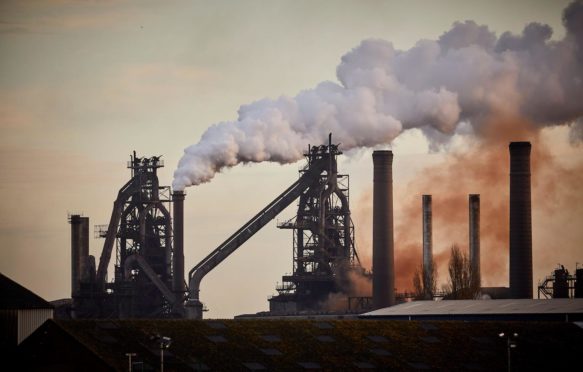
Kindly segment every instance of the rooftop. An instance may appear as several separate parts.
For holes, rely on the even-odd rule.
[[[53,305],[31,291],[11,279],[0,273],[0,309],[4,310],[13,309],[53,309]]]
[[[127,353],[137,353],[133,361],[141,364],[145,370],[158,370],[160,361],[159,343],[155,336],[164,336],[173,339],[171,345],[164,353],[167,370],[243,370],[247,369],[294,370],[309,368],[332,370],[355,368],[380,368],[392,370],[407,370],[425,368],[444,370],[472,369],[485,370],[504,370],[506,366],[506,341],[497,337],[500,332],[519,333],[518,347],[513,350],[513,363],[517,368],[530,369],[537,367],[566,367],[577,362],[583,345],[583,330],[573,323],[557,322],[480,322],[353,320],[241,320],[200,321],[182,320],[78,320],[74,321],[49,321],[22,343],[19,350],[20,360],[33,370],[37,365],[47,369],[54,365],[78,367],[86,366],[88,358],[105,365],[105,369],[127,370]],[[68,353],[54,352],[50,350],[76,350]]]
[[[537,317],[541,320],[561,320],[566,318],[573,320],[583,320],[583,299],[559,299],[545,300],[523,299],[505,299],[503,300],[453,300],[431,301],[419,301],[409,302],[373,311],[359,316],[363,318],[384,318],[407,319],[436,318],[451,319],[466,317],[480,317],[485,320],[492,319],[509,320],[509,318],[523,319]]]

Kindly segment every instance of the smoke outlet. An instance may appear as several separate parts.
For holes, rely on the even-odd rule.
[[[71,233],[71,287],[72,297],[76,296],[79,292],[81,279],[87,276],[85,272],[89,253],[89,218],[78,215],[70,215]]]
[[[395,304],[394,276],[394,246],[393,215],[392,174],[392,165],[393,155],[392,151],[373,151],[374,174],[373,183],[373,307],[376,309],[391,306]]]
[[[432,249],[432,195],[422,195],[422,221],[423,243],[423,276],[425,280],[424,282],[426,283],[432,272],[432,264],[433,260]]]
[[[469,247],[470,263],[473,277],[476,282],[477,287],[479,288],[481,284],[480,263],[480,194],[469,194]]]
[[[510,154],[510,249],[510,287],[511,297],[517,299],[524,298],[531,299],[533,295],[532,268],[532,232],[531,209],[531,185],[530,160],[531,146],[530,142],[511,142],[509,146]]]
[[[186,289],[184,277],[184,211],[184,205],[185,193],[182,191],[174,191],[172,195],[173,207],[173,256],[172,254],[173,262],[173,291],[175,292],[184,293]]]

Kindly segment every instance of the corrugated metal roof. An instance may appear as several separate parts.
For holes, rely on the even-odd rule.
[[[36,294],[0,273],[0,309],[54,309],[53,305],[46,301]]]
[[[360,315],[364,318],[369,317],[413,316],[434,315],[482,315],[507,314],[583,314],[583,299],[559,299],[545,300],[523,299],[505,299],[503,300],[452,300],[430,301],[417,301],[409,302],[386,308],[380,309]]]

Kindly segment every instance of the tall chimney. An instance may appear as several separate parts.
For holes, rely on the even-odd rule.
[[[80,287],[80,280],[85,276],[84,273],[89,251],[89,218],[78,215],[70,215],[71,233],[71,290],[72,298],[78,294]]]
[[[373,307],[376,309],[391,306],[395,304],[394,281],[394,252],[393,229],[393,208],[392,185],[392,168],[393,152],[384,150],[386,151],[373,151],[374,174],[373,181]]]
[[[423,286],[426,292],[431,288],[426,288],[426,284],[430,284],[429,280],[432,273],[433,256],[432,253],[432,195],[422,195],[422,220],[423,242]]]
[[[185,292],[184,267],[184,251],[183,247],[184,235],[184,201],[185,195],[183,191],[174,191],[172,195],[173,205],[173,234],[174,238],[173,245],[173,292]]]
[[[469,249],[470,263],[472,270],[472,274],[478,288],[481,286],[480,259],[480,194],[469,194]]]
[[[511,142],[509,146],[510,154],[510,265],[510,290],[512,298],[526,298],[531,299],[533,295],[532,282],[532,240],[531,207],[530,162],[531,142]]]

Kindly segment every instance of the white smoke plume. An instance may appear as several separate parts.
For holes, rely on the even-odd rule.
[[[571,3],[563,12],[563,24],[567,33],[562,40],[551,40],[552,30],[550,26],[538,23],[527,24],[519,36],[506,31],[498,37],[486,26],[471,21],[457,22],[436,40],[420,40],[409,50],[396,50],[389,41],[374,39],[366,40],[342,57],[337,73],[338,83],[326,81],[293,97],[283,96],[275,100],[265,99],[240,107],[237,121],[216,123],[205,132],[199,142],[186,148],[174,176],[173,188],[178,189],[210,181],[221,169],[242,163],[267,161],[289,163],[299,160],[308,143],[320,144],[331,131],[344,150],[388,144],[406,129],[421,128],[432,141],[441,141],[454,131],[460,122],[470,123],[477,134],[484,130],[488,119],[499,113],[520,116],[539,126],[567,124],[580,120],[573,127],[572,142],[580,142],[583,138],[580,119],[583,115],[583,2],[579,0]]]

